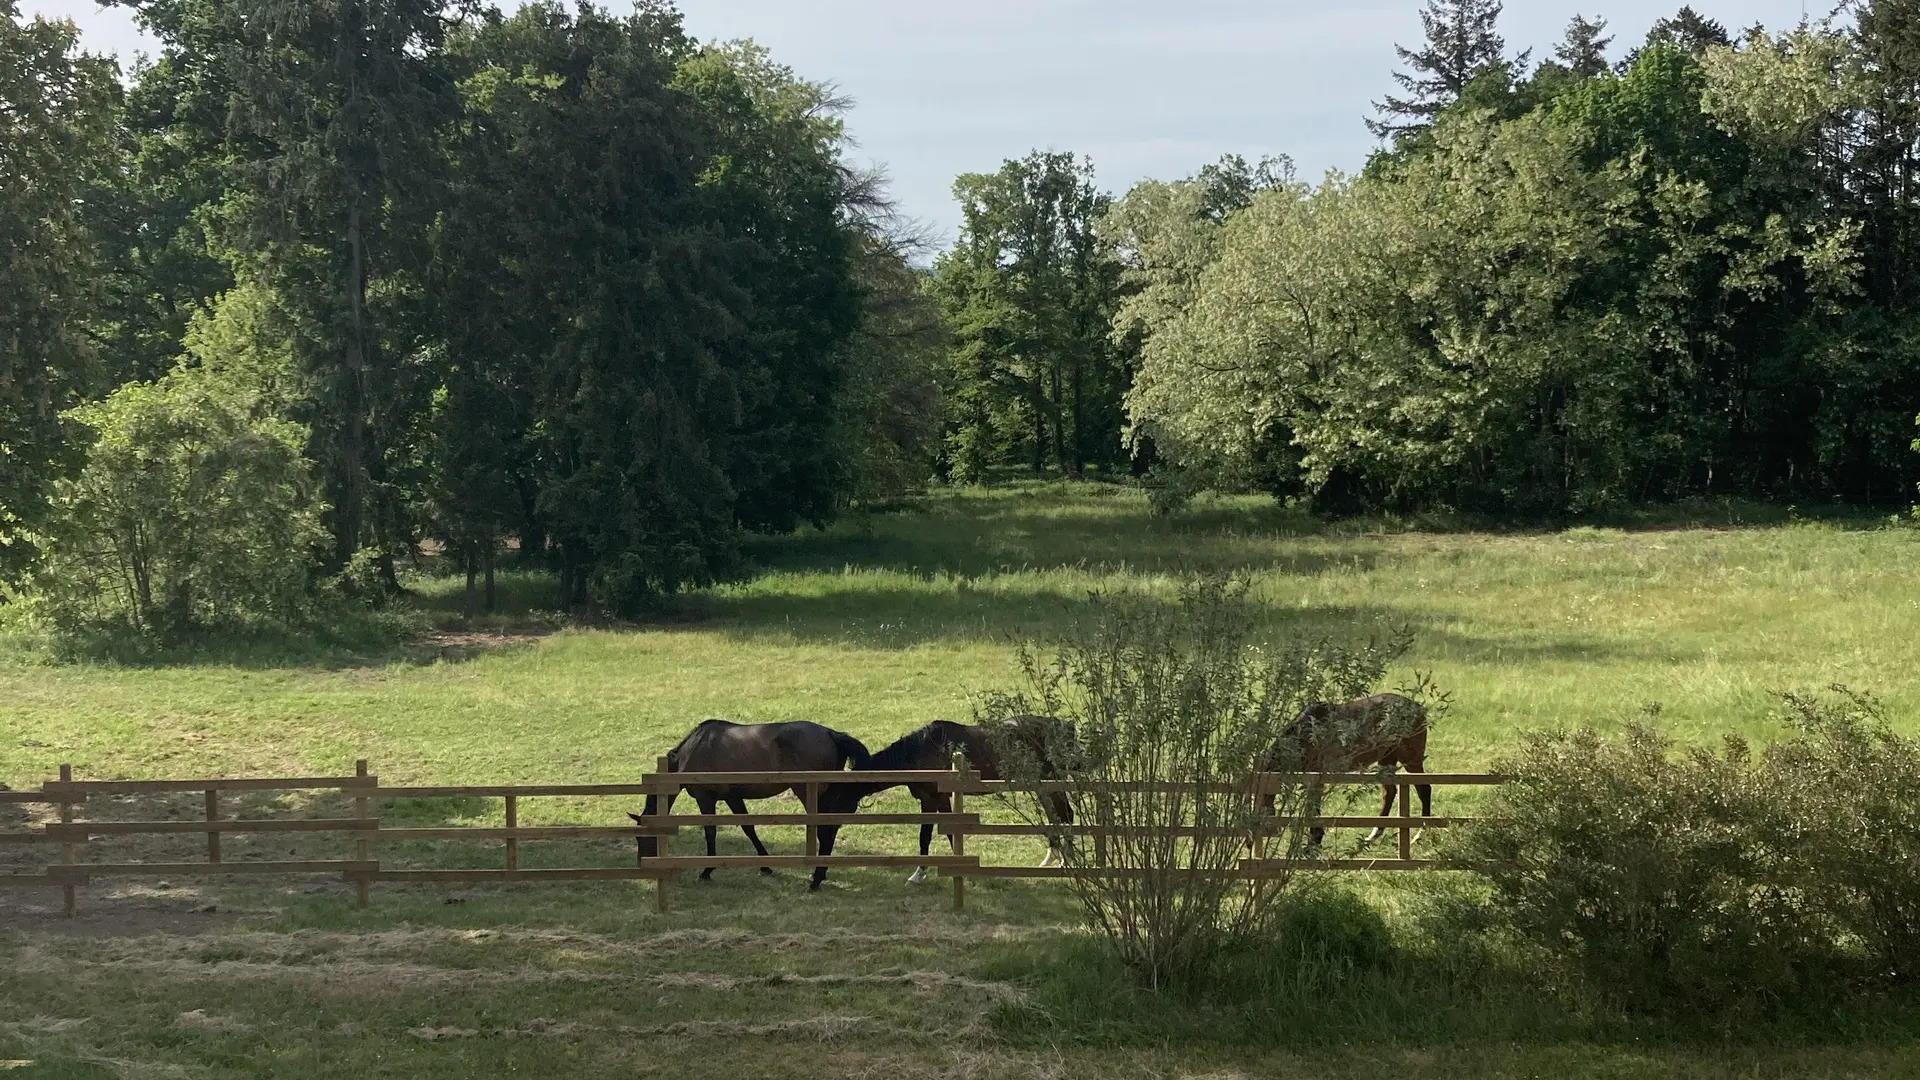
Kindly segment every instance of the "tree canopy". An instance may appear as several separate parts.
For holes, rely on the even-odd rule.
[[[1162,207],[1162,235],[1185,237],[1177,265],[1153,267],[1122,313],[1144,336],[1128,407],[1134,429],[1152,431],[1164,455],[1206,476],[1272,476],[1328,508],[1445,506],[1530,517],[1705,495],[1900,501],[1914,490],[1911,426],[1920,407],[1907,260],[1914,256],[1911,109],[1915,82],[1903,36],[1920,6],[1906,0],[1864,4],[1854,27],[1812,26],[1776,36],[1756,29],[1736,43],[1688,9],[1663,22],[1618,70],[1600,62],[1602,24],[1577,19],[1557,57],[1524,78],[1472,83],[1413,138],[1404,134],[1358,177],[1268,188],[1216,223],[1190,206],[1204,175],[1182,185],[1143,184],[1121,201],[1111,221],[1131,221],[1147,203]],[[1189,192],[1184,208],[1167,200],[1169,189]]]
[[[620,12],[543,0],[505,11],[476,0],[126,0],[160,49],[128,72],[82,51],[74,28],[0,3],[0,599],[34,588],[92,621],[144,634],[297,617],[319,588],[375,600],[399,588],[397,561],[433,547],[489,583],[500,558],[554,572],[558,603],[629,615],[742,571],[745,535],[823,525],[847,507],[889,501],[936,476],[969,483],[1002,474],[1141,475],[1161,506],[1205,487],[1262,490],[1332,511],[1447,507],[1536,520],[1702,495],[1903,504],[1914,495],[1920,365],[1920,0],[1861,0],[1844,20],[1734,33],[1687,7],[1659,21],[1616,61],[1606,19],[1577,15],[1541,63],[1506,49],[1498,0],[1424,0],[1422,30],[1369,123],[1383,143],[1358,173],[1301,181],[1286,158],[1223,157],[1189,175],[1108,194],[1085,156],[1048,149],[957,178],[960,236],[937,254],[892,214],[882,177],[849,164],[846,101],[753,45],[694,41],[666,0]]]

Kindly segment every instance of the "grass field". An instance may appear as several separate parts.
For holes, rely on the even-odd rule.
[[[0,782],[29,787],[70,761],[82,777],[341,772],[365,756],[386,782],[572,782],[635,777],[699,718],[822,720],[878,745],[934,717],[967,718],[974,694],[1014,678],[1012,640],[1065,626],[1098,590],[1137,589],[1170,596],[1185,572],[1228,568],[1252,574],[1275,631],[1355,637],[1411,625],[1417,645],[1390,682],[1429,669],[1455,702],[1435,731],[1430,767],[1465,771],[1487,766],[1520,730],[1558,724],[1609,724],[1651,700],[1679,739],[1773,732],[1770,691],[1842,682],[1880,694],[1905,730],[1920,716],[1920,533],[1862,519],[1797,522],[1781,512],[1719,507],[1628,530],[1492,533],[1324,523],[1260,500],[1222,499],[1155,520],[1134,491],[1099,485],[1021,485],[930,498],[906,509],[753,545],[754,577],[698,595],[649,626],[584,626],[540,611],[553,589],[539,577],[507,575],[501,615],[471,625],[458,618],[457,582],[424,575],[413,581],[423,635],[391,650],[295,652],[239,647],[214,660],[138,667],[55,663],[23,632],[0,642]],[[1113,988],[1070,929],[1073,911],[1049,882],[980,885],[963,916],[946,911],[945,894],[881,870],[840,874],[823,895],[805,896],[797,875],[732,875],[679,890],[673,914],[654,915],[645,886],[556,886],[446,891],[383,886],[363,912],[338,885],[93,888],[72,927],[48,913],[56,897],[0,890],[0,1059],[34,1060],[24,1076],[884,1075],[889,1076],[1920,1076],[1914,1021],[1869,1010],[1733,1041],[1615,1024],[1575,1001],[1545,1000],[1522,972],[1433,936],[1425,917],[1440,883],[1400,881],[1358,884],[1395,935],[1388,952],[1306,965],[1298,985],[1262,989],[1263,1005],[1145,1000]],[[400,808],[425,820],[477,821],[496,810],[471,801]],[[617,807],[546,804],[526,824],[595,819]],[[848,836],[853,848],[906,850],[904,833]],[[582,846],[545,857],[618,859]]]

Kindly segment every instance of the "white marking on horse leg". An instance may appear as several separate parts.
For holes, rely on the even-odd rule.
[[[917,885],[925,883],[927,867],[918,867],[908,879],[908,883],[912,885]]]
[[[1047,852],[1039,866],[1043,868],[1056,865],[1064,867],[1064,859],[1059,850],[1056,846],[1050,845]]]
[[[1381,827],[1375,827],[1363,843],[1370,844],[1378,840],[1385,830]]]

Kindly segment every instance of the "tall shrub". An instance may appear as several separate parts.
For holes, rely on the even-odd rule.
[[[310,464],[300,452],[308,437],[305,427],[261,412],[257,384],[204,367],[183,367],[152,383],[128,383],[103,401],[73,410],[68,416],[92,435],[86,465],[78,475],[56,487],[56,521],[41,583],[55,622],[68,633],[124,633],[164,641],[197,630],[293,620],[300,610],[324,533],[321,502]]]
[[[1784,712],[1798,734],[1771,746],[1765,758],[1764,786],[1780,803],[1785,826],[1773,840],[1794,883],[1817,901],[1830,924],[1843,936],[1840,945],[1860,948],[1876,975],[1908,980],[1920,977],[1920,832],[1914,828],[1913,811],[1920,803],[1920,740],[1895,733],[1887,723],[1880,703],[1873,697],[1836,684],[1825,694],[1781,694]]]
[[[1893,733],[1873,698],[1835,686],[1829,695],[1783,694],[1786,718],[1796,730],[1758,754],[1731,737],[1722,750],[1679,749],[1644,723],[1630,726],[1623,740],[1604,740],[1592,731],[1535,734],[1498,769],[1510,776],[1475,821],[1454,836],[1450,856],[1492,886],[1494,914],[1510,928],[1558,957],[1603,995],[1629,1008],[1658,1009],[1678,1004],[1716,1012],[1776,1004],[1801,994],[1920,976],[1920,844],[1910,814],[1920,799],[1920,741]]]
[[[995,716],[1036,713],[1064,721],[1045,757],[1066,771],[1062,787],[1076,824],[1063,832],[1068,879],[1088,921],[1150,986],[1201,975],[1236,945],[1274,937],[1292,879],[1283,866],[1248,881],[1234,873],[1251,846],[1261,841],[1272,858],[1295,856],[1302,846],[1306,793],[1295,785],[1278,792],[1272,817],[1255,803],[1259,780],[1283,729],[1310,700],[1344,700],[1364,692],[1405,647],[1404,639],[1350,649],[1322,642],[1260,640],[1258,607],[1247,600],[1245,584],[1212,579],[1185,586],[1175,605],[1140,596],[1097,599],[1095,615],[1051,648],[1023,648],[1024,687],[1012,693],[990,695],[983,710]],[[1039,781],[1046,771],[1027,748],[1011,744],[1001,749],[1006,771],[1013,779]],[[1026,794],[1018,804],[1029,820],[1044,821],[1044,799]]]

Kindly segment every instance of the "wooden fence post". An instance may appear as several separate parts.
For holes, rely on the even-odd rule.
[[[518,827],[517,804],[517,795],[509,794],[504,797],[505,801],[505,826],[510,830]],[[513,871],[518,869],[518,839],[510,836],[505,840],[505,853],[506,869]]]
[[[208,788],[205,793],[205,813],[207,822],[211,825],[219,820],[219,793],[217,788]],[[207,857],[210,864],[221,863],[221,833],[210,829],[207,834]]]
[[[369,888],[367,875],[363,872],[355,876],[357,905],[364,907],[369,903]],[[369,843],[364,830],[359,830],[355,845],[356,861],[364,863],[370,859]],[[355,817],[365,821],[369,812],[369,804],[363,788],[356,788]],[[356,777],[363,779],[369,775],[369,762],[365,759],[358,759],[356,763]]]
[[[656,909],[658,914],[665,914],[669,911],[668,882],[669,872],[660,872],[655,874],[656,890]],[[655,835],[656,856],[663,857],[669,854],[670,835],[664,830]],[[656,771],[659,776],[664,778],[672,772],[669,758],[661,755],[656,761]],[[665,807],[673,800],[659,798],[660,793],[655,793],[656,806]]]
[[[965,812],[966,787],[971,781],[971,764],[963,763],[953,769],[957,781],[950,804],[953,812],[957,815]],[[965,878],[963,865],[954,865],[953,870],[953,904],[955,912],[964,910],[965,896]],[[952,854],[957,857],[965,856],[966,829],[956,824],[953,839]]]
[[[64,763],[59,766],[60,781],[63,786],[63,796],[60,806],[60,819],[63,824],[71,824],[74,819],[73,803],[69,800],[70,792],[64,786],[72,783],[72,765]],[[77,901],[76,886],[70,882],[63,885],[63,915],[70,918],[76,915]],[[61,842],[61,865],[72,865],[75,861],[75,845],[69,838]]]

